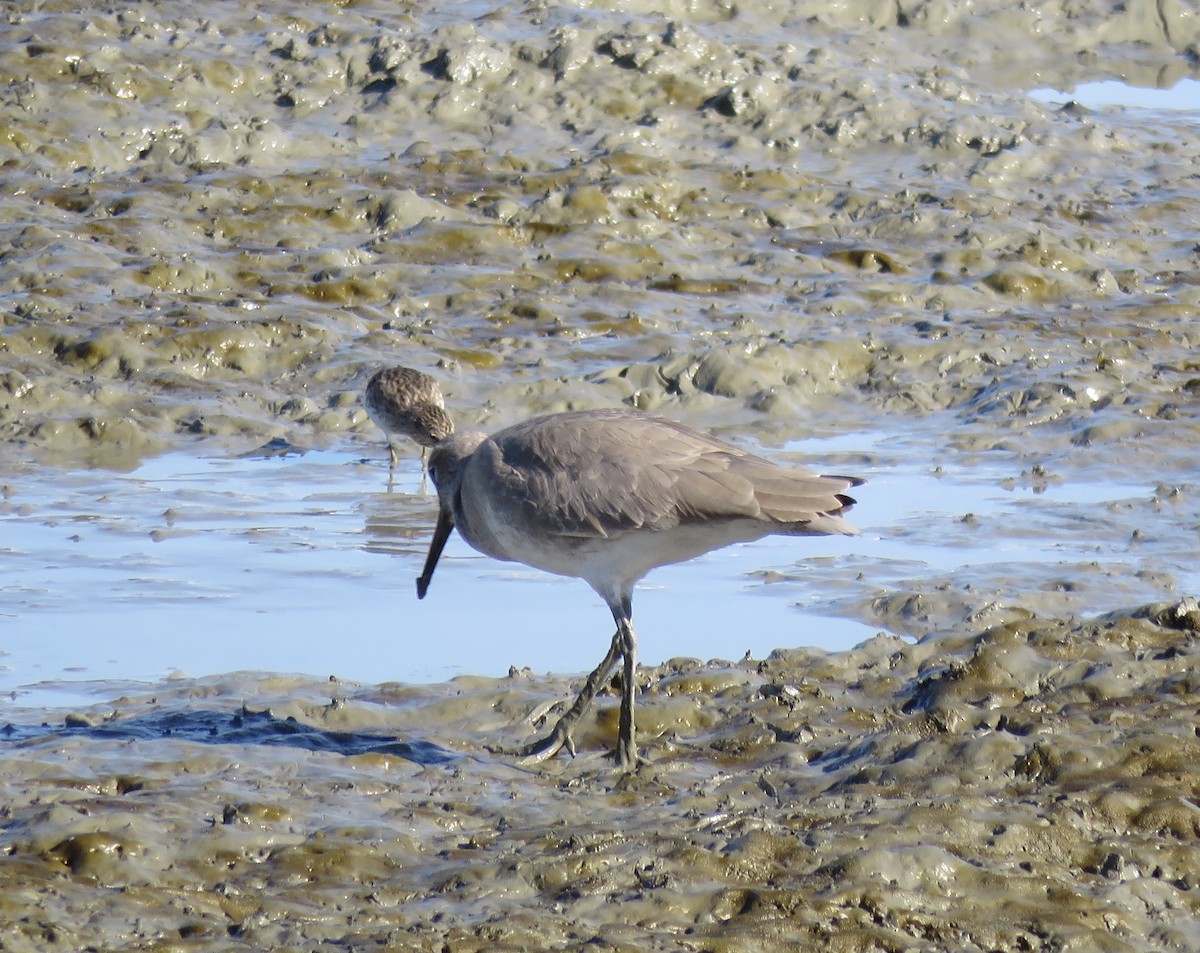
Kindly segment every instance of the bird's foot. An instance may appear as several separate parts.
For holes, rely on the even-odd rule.
[[[637,753],[636,747],[633,742],[622,739],[615,750],[611,754],[615,761],[618,771],[625,773],[630,773],[634,771],[641,765],[648,762]]]
[[[561,699],[552,699],[538,705],[523,719],[533,726],[537,727],[544,723],[547,717],[554,709],[562,707],[563,703]],[[515,676],[515,668],[510,671],[510,677]]]
[[[522,765],[533,765],[549,759],[565,748],[572,757],[576,757],[576,750],[571,731],[573,725],[564,717],[555,726],[549,735],[543,738],[524,746],[516,751]]]

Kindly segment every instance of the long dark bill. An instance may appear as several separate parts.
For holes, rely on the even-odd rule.
[[[416,581],[417,595],[422,600],[425,596],[433,574],[444,547],[454,527],[453,517],[445,510],[441,508],[421,576]]]

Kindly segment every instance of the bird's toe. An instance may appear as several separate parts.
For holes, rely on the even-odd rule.
[[[570,726],[560,721],[550,733],[545,737],[520,748],[517,753],[519,757],[520,763],[527,765],[536,764],[549,759],[565,748],[572,757],[576,757],[576,749],[572,736]]]

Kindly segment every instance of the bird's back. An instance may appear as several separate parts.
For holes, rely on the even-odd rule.
[[[669,531],[678,527],[746,519],[762,524],[761,533],[853,534],[855,530],[840,515],[855,502],[843,493],[857,482],[851,478],[818,476],[799,469],[786,468],[669,419],[618,409],[562,413],[533,419],[497,433],[480,444],[465,470],[463,496],[486,500],[490,509],[523,531],[548,536],[604,538],[632,531]]]

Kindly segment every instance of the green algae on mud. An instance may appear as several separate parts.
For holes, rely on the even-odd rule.
[[[1031,434],[1033,453],[1070,455],[1073,440],[1119,446],[1129,419],[1151,421],[1134,436],[1169,453],[1171,435],[1196,436],[1188,361],[1200,299],[1192,243],[1197,138],[1190,118],[1057,108],[1023,97],[1026,86],[1110,76],[1160,84],[1191,70],[1198,19],[1180,4],[1124,3],[921,5],[786,3],[765,8],[681,3],[615,11],[551,8],[534,20],[503,9],[466,23],[432,5],[265,3],[250,18],[237,6],[214,8],[200,21],[189,4],[8,3],[0,66],[12,93],[0,105],[5,200],[1,207],[0,440],[42,460],[121,467],[198,441],[244,450],[276,437],[304,447],[370,430],[354,396],[378,363],[441,365],[450,399],[500,423],[528,413],[624,400],[702,419],[717,405],[798,437],[809,417],[848,429],[864,418],[945,415],[948,427],[974,431],[973,396],[994,388],[1066,387],[1079,397]],[[712,373],[713,356],[733,351],[752,365],[740,374]],[[619,372],[660,366],[662,379],[626,389]],[[993,427],[1023,432],[1032,421],[1018,409]]]
[[[0,749],[5,807],[0,842],[0,941],[11,950],[178,946],[192,940],[218,950],[298,948],[324,942],[350,949],[574,949],[583,944],[620,949],[731,950],[1187,950],[1200,939],[1197,688],[1200,684],[1200,609],[1189,599],[1077,622],[1033,618],[906,643],[883,635],[843,654],[797,649],[735,664],[678,659],[640,673],[646,765],[619,777],[602,753],[612,738],[608,707],[580,737],[580,755],[525,771],[487,749],[522,741],[544,729],[527,718],[569,695],[567,682],[515,673],[504,679],[463,678],[437,686],[331,684],[246,675],[175,681],[117,699],[72,724],[14,725]],[[347,748],[347,738],[385,736],[436,746],[400,752]],[[294,745],[278,729],[295,727]]]

